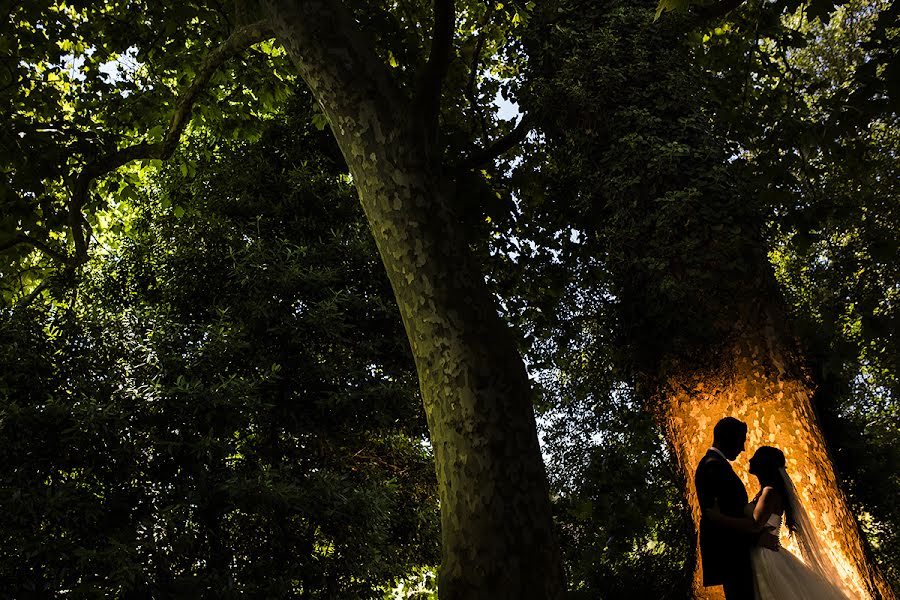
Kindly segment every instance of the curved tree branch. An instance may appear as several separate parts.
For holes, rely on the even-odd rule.
[[[203,60],[191,85],[179,100],[168,131],[163,142],[162,156],[153,158],[169,158],[177,146],[181,134],[189,121],[191,110],[197,98],[206,86],[214,73],[223,63],[255,44],[274,37],[274,32],[266,20],[238,27],[219,47],[212,50]]]
[[[90,186],[94,179],[114,170],[134,160],[150,158],[164,158],[162,143],[150,144],[144,142],[122,149],[112,154],[102,157],[96,161],[84,167],[75,182],[69,204],[69,225],[72,233],[75,246],[75,260],[83,264],[87,259],[87,242],[84,233],[84,220],[81,210],[86,202]]]
[[[134,160],[145,159],[168,159],[177,147],[180,137],[189,121],[193,106],[215,72],[224,62],[251,46],[274,36],[274,33],[265,20],[251,24],[239,27],[219,46],[211,51],[203,60],[192,83],[179,99],[163,142],[153,143],[142,142],[122,149],[85,166],[79,175],[73,187],[70,209],[70,224],[74,225],[73,213],[79,213],[87,200],[87,195],[91,182],[98,177]],[[79,235],[75,234],[77,248]],[[83,233],[81,239],[83,244]]]
[[[532,127],[531,123],[532,119],[526,114],[519,122],[514,129],[485,148],[477,150],[471,154],[457,165],[456,171],[463,171],[471,169],[494,160],[525,140]]]
[[[0,253],[14,247],[21,245],[29,245],[43,252],[55,260],[65,263],[70,258],[63,253],[52,248],[42,241],[25,234],[20,233],[6,242],[0,243]]]
[[[69,222],[75,245],[75,259],[81,263],[87,261],[87,243],[81,211],[87,200],[88,191],[93,180],[134,160],[145,159],[167,159],[172,155],[189,120],[192,109],[197,99],[217,69],[227,60],[251,46],[275,35],[265,20],[239,27],[219,46],[211,51],[203,60],[192,83],[178,101],[163,142],[151,144],[144,142],[127,147],[87,165],[81,172],[75,182],[69,207]]]
[[[487,129],[486,120],[479,104],[475,93],[475,89],[480,61],[486,36],[484,30],[485,26],[491,21],[495,7],[495,3],[489,3],[485,13],[478,26],[479,32],[472,58],[472,62],[469,71],[469,76],[464,91],[465,95],[469,102],[469,106],[481,129],[481,135],[486,135]]]
[[[456,21],[455,0],[434,0],[434,21],[430,54],[419,82],[415,101],[431,137],[435,135],[437,130],[443,81],[446,75],[450,63],[453,46],[453,35]]]
[[[273,37],[274,33],[266,20],[237,27],[223,43],[209,52],[202,61],[191,84],[179,98],[169,124],[167,132],[162,142],[152,143],[143,142],[126,147],[98,159],[86,165],[74,180],[68,205],[68,220],[75,248],[74,256],[69,257],[55,251],[38,241],[20,236],[12,241],[0,246],[0,251],[21,243],[29,243],[66,265],[66,270],[73,270],[88,260],[88,237],[85,232],[91,230],[81,211],[87,201],[91,184],[97,178],[135,160],[148,159],[168,159],[176,149],[181,136],[190,119],[192,108],[215,72],[224,62],[255,44]],[[51,284],[48,278],[19,304],[28,305]]]
[[[56,274],[43,279],[29,294],[16,303],[16,308],[24,308],[28,306],[44,291],[49,288],[57,276]],[[70,271],[70,267],[66,267],[66,271]]]

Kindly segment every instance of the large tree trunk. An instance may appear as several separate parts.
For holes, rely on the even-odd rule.
[[[860,532],[837,483],[835,473],[811,401],[814,385],[795,360],[795,352],[771,332],[753,328],[739,332],[730,354],[714,369],[685,372],[670,378],[659,413],[669,442],[684,477],[684,488],[696,530],[700,516],[693,476],[696,466],[712,443],[712,429],[719,418],[730,415],[748,424],[747,450],[732,464],[753,498],[759,488],[757,480],[747,473],[749,459],[758,446],[769,445],[782,449],[786,455],[788,471],[800,497],[843,578],[845,591],[851,599],[894,598],[889,586],[866,558]],[[724,598],[721,587],[702,588],[702,566],[698,558],[694,575],[693,598],[708,600]],[[787,536],[781,542],[796,555],[799,551]]]
[[[442,560],[439,585],[441,599],[559,599],[564,589],[560,556],[553,537],[548,486],[538,443],[529,380],[509,330],[498,316],[497,308],[452,209],[453,190],[439,170],[440,150],[431,146],[425,123],[416,118],[418,112],[394,85],[383,63],[361,36],[350,14],[337,2],[297,2],[272,0],[264,3],[278,37],[322,107],[347,162],[395,294],[416,363],[436,461],[442,519]]]

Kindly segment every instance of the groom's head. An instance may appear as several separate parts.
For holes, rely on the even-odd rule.
[[[735,418],[731,417],[725,417],[718,422],[714,428],[714,439],[713,446],[722,452],[728,460],[733,460],[744,450],[747,433],[747,425]]]

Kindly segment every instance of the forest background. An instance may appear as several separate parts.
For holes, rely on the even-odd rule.
[[[437,567],[453,553],[445,471],[434,459],[439,430],[421,352],[411,344],[414,316],[391,270],[390,255],[360,184],[334,111],[257,15],[279,7],[211,3],[4,2],[0,27],[0,101],[3,113],[0,201],[0,582],[3,596],[436,598]],[[811,400],[840,488],[864,541],[866,558],[897,595],[900,591],[900,223],[897,36],[900,8],[889,0],[720,2],[435,2],[345,2],[391,81],[434,109],[420,126],[448,192],[452,229],[480,266],[454,277],[484,282],[527,368],[549,484],[549,504],[570,595],[588,598],[689,598],[696,560],[690,502],[661,391],[690,364],[712,365],[739,329],[765,313],[814,391]],[[463,569],[445,589],[462,589]]]

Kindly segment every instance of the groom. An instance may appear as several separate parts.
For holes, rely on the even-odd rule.
[[[713,445],[699,463],[695,476],[695,484],[701,509],[700,532],[700,550],[703,573],[703,586],[723,585],[726,600],[754,600],[754,588],[749,549],[758,544],[777,551],[778,539],[767,530],[762,530],[754,526],[744,513],[748,498],[744,485],[729,464],[745,449],[747,425],[732,417],[725,417],[715,425]],[[707,513],[716,503],[721,514],[718,518]]]

